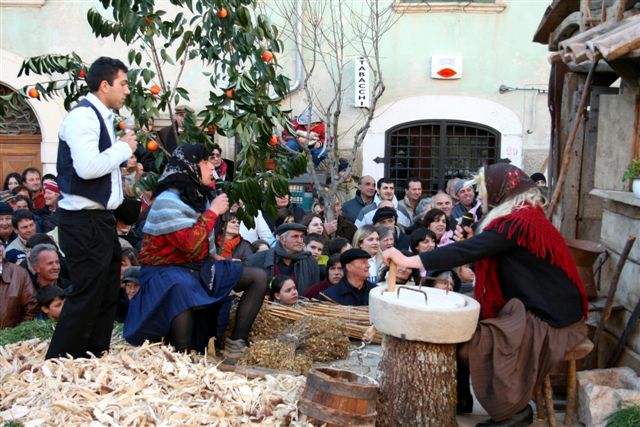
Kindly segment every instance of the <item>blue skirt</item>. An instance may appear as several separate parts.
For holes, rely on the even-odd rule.
[[[201,285],[199,271],[179,266],[142,266],[140,274],[140,290],[130,301],[127,316],[124,323],[124,337],[131,345],[142,345],[145,340],[156,341],[169,333],[172,320],[183,311],[197,307],[206,307],[222,300],[231,291],[238,281],[242,270],[241,264],[225,260],[215,262],[215,287],[210,296]]]

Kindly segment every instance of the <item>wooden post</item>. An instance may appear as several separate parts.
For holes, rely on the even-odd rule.
[[[376,426],[388,427],[403,426],[427,426],[440,427],[457,426],[456,415],[456,370],[456,344],[435,344],[405,340],[385,335],[382,344],[383,349],[379,369],[379,377],[380,391],[378,400]]]

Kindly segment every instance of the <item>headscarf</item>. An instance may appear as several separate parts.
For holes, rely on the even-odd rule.
[[[175,149],[164,172],[160,178],[153,194],[154,198],[167,189],[174,189],[178,191],[182,201],[198,212],[203,212],[206,208],[207,202],[211,200],[213,196],[212,191],[209,187],[202,185],[199,162],[203,160],[208,160],[209,153],[205,146],[200,144],[182,144]]]
[[[483,167],[479,174],[473,180],[465,182],[463,186],[477,185],[481,197],[488,206],[483,206],[483,212],[488,211],[488,208],[496,207],[505,201],[532,188],[536,187],[535,183],[527,174],[517,167],[507,163],[499,163]]]

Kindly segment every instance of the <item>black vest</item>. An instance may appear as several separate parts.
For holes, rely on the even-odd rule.
[[[73,166],[73,161],[71,155],[70,149],[66,141],[59,139],[59,143],[57,157],[57,182],[61,192],[68,194],[81,196],[102,204],[106,208],[109,199],[111,195],[111,173],[98,178],[86,180],[78,176]],[[89,107],[94,111],[98,118],[100,125],[99,145],[98,146],[100,153],[111,147],[112,143],[106,126],[98,110],[92,103],[83,98],[73,109],[81,107]]]

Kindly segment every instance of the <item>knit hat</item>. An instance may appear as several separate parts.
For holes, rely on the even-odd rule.
[[[6,260],[12,263],[16,264],[20,262],[27,257],[25,252],[21,251],[17,249],[12,249],[8,251],[7,251],[5,255]]]
[[[0,215],[13,215],[13,210],[7,203],[1,202],[0,203]]]
[[[114,212],[115,218],[121,221],[127,225],[132,225],[136,223],[140,214],[141,206],[141,201],[135,199],[129,198],[124,198],[122,203]]]
[[[349,164],[349,163],[346,159],[342,158],[339,158],[338,169],[339,172],[344,170],[348,168]]]
[[[55,193],[60,194],[60,191],[57,183],[53,181],[49,181],[44,185],[44,189],[47,190],[51,191]]]
[[[2,202],[6,203],[7,201],[12,199],[16,197],[16,196],[11,193],[11,192],[7,190],[4,190],[0,191],[0,202]]]
[[[494,207],[499,205],[503,202],[536,186],[529,176],[520,169],[510,164],[504,163],[498,163],[483,168],[484,184],[487,200],[489,207]]]
[[[377,210],[373,217],[372,221],[374,225],[383,220],[390,218],[394,218],[395,221],[397,221],[397,215],[396,210],[390,207],[383,207],[378,209]]]
[[[531,175],[531,180],[532,180],[537,183],[539,181],[544,181],[546,185],[546,180],[545,176],[541,173],[539,172],[537,172]]]

